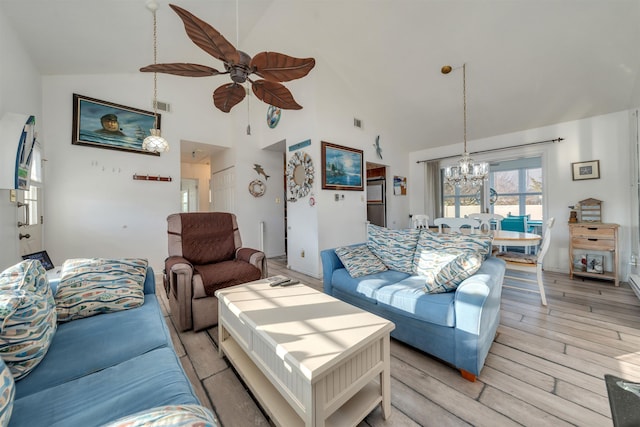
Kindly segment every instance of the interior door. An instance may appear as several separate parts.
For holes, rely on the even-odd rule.
[[[228,212],[235,213],[235,169],[233,166],[212,174],[212,211],[223,212]]]

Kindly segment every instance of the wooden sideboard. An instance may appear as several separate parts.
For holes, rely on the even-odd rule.
[[[569,253],[570,267],[570,275],[572,279],[575,276],[595,278],[614,281],[615,286],[619,286],[618,271],[618,260],[619,256],[618,243],[618,233],[619,225],[610,223],[569,223],[570,237]],[[576,259],[583,254],[587,255],[604,255],[603,272],[600,273],[585,271],[576,268]]]

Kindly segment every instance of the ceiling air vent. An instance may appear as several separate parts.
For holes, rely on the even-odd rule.
[[[354,119],[354,127],[360,128],[361,129],[363,128],[363,124],[361,119],[355,118]]]
[[[163,111],[165,112],[169,112],[171,111],[170,104],[165,102],[160,101],[156,101],[156,106],[157,110]]]

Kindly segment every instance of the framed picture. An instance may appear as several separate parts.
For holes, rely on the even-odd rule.
[[[150,152],[142,149],[143,140],[150,135],[150,129],[155,128],[155,113],[87,97],[73,93],[73,123],[72,144],[140,153],[159,156],[159,153]],[[158,114],[157,128],[160,129],[160,115]]]
[[[403,195],[403,196],[407,194],[407,179],[406,177],[398,176],[394,176],[393,180],[394,184],[394,186],[393,191],[394,195]]]
[[[322,141],[321,146],[322,176],[322,189],[364,191],[363,176],[363,151]]]
[[[579,162],[572,163],[572,170],[573,180],[599,179],[600,175],[599,160],[591,160],[593,161]]]
[[[604,274],[604,255],[595,255],[587,254],[586,259],[587,264],[586,269],[587,272],[591,273]]]

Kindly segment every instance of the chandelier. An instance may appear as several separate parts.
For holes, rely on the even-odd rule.
[[[143,140],[142,149],[147,151],[159,153],[169,151],[169,146],[167,140],[162,137],[158,125],[157,102],[157,73],[154,72],[154,92],[153,99],[154,121],[154,128],[150,130],[150,136],[148,136]],[[156,13],[158,6],[155,0],[148,0],[145,6],[153,13],[153,50],[154,64],[157,64],[157,24]]]
[[[446,182],[452,185],[459,186],[470,185],[475,187],[481,185],[488,175],[489,169],[488,163],[484,162],[475,163],[467,151],[467,127],[466,94],[466,64],[462,65],[463,74],[463,118],[464,140],[464,151],[457,165],[445,167],[445,176]],[[449,74],[453,69],[450,65],[444,65],[440,71],[444,74]]]

